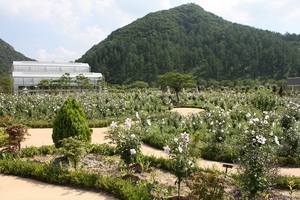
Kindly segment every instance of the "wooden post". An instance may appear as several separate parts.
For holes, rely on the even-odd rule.
[[[226,168],[225,173],[227,176],[228,168],[233,168],[233,165],[229,164],[222,164],[224,165],[222,166]]]

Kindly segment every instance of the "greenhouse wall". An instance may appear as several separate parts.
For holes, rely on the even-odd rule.
[[[26,61],[13,61],[12,77],[14,86],[14,94],[25,93],[36,93],[38,90],[38,84],[43,80],[47,80],[51,81],[58,80],[66,73],[69,73],[71,78],[74,80],[77,76],[81,74],[90,79],[90,82],[93,86],[93,88],[99,88],[98,81],[99,79],[103,78],[101,73],[96,73],[90,72],[90,66],[86,63],[68,62],[70,63],[56,62],[48,62]]]

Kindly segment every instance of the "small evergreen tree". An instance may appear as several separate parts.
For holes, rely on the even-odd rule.
[[[54,120],[53,126],[52,139],[56,147],[61,147],[61,140],[65,138],[73,137],[77,137],[77,139],[87,142],[91,142],[91,129],[89,129],[88,124],[86,120],[85,114],[83,110],[80,106],[76,99],[67,99],[64,103],[64,104],[58,112]]]

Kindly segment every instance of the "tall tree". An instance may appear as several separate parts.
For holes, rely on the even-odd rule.
[[[176,92],[177,103],[179,103],[179,92],[185,87],[193,87],[195,86],[194,77],[188,74],[183,74],[176,72],[168,72],[168,73],[161,75],[158,78],[160,86],[161,84],[162,89],[166,89],[168,87],[174,90],[175,94]]]

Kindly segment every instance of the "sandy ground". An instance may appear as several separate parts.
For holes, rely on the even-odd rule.
[[[0,175],[0,186],[1,200],[8,200],[12,199],[19,200],[49,200],[47,199],[66,200],[87,199],[91,200],[95,199],[100,200],[111,199],[115,199],[110,196],[104,193],[99,193],[82,190],[66,187],[57,186],[28,179],[19,178],[19,177]],[[48,128],[43,129],[29,129],[30,136],[21,144],[21,147],[26,147],[35,146],[37,147],[45,145],[51,145],[53,144],[51,136],[52,134],[52,129]],[[105,139],[106,132],[109,128],[93,128],[92,143],[99,144],[110,142]],[[168,157],[162,150],[158,150],[151,147],[147,145],[142,145],[142,153],[148,155],[153,155],[159,157]],[[223,163],[203,160],[198,160],[197,163],[200,166],[206,168],[211,168],[213,167],[220,170],[225,170]],[[283,175],[298,176],[300,177],[300,168],[280,168],[279,173]],[[174,110],[184,115],[188,115],[192,113],[197,113],[203,111],[200,109],[188,109],[178,109]],[[228,169],[228,173],[232,173],[236,171],[236,165],[232,169]]]
[[[63,200],[81,200],[85,199],[92,200],[114,200],[116,199],[102,192],[100,193],[88,191],[80,189],[73,188],[53,185],[37,181],[31,179],[21,178],[14,176],[8,176],[0,174],[0,191],[1,195],[0,199],[3,200]]]

